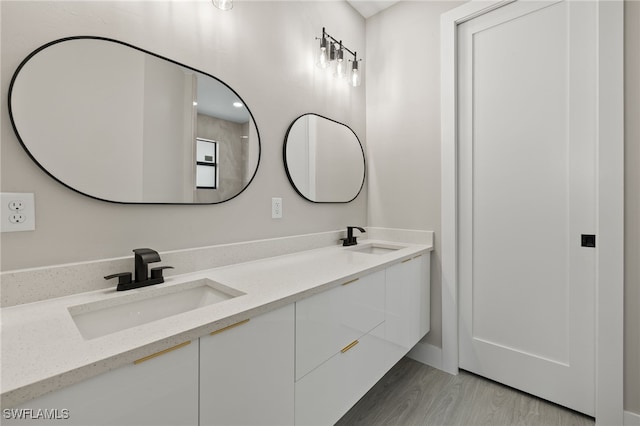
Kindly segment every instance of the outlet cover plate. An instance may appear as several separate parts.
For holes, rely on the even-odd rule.
[[[272,219],[278,219],[282,218],[282,198],[278,197],[274,197],[273,199],[272,197]]]
[[[35,230],[35,205],[33,193],[6,193],[4,192],[0,194],[0,207],[1,217],[0,230],[2,233],[7,232],[30,231]],[[21,222],[11,220],[12,215],[21,215]],[[19,210],[13,206],[20,206]]]

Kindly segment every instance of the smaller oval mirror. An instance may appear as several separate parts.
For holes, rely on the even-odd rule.
[[[346,203],[354,200],[359,194],[364,184],[365,174],[365,160],[363,148],[355,132],[344,124],[316,114],[307,113],[293,121],[286,133],[283,151],[283,155],[286,173],[295,190],[305,199],[318,203]]]

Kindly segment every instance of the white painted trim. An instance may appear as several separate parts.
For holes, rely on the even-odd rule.
[[[624,414],[624,426],[640,426],[640,414],[634,413],[629,411],[625,411]]]
[[[442,349],[438,347],[428,343],[418,342],[411,350],[406,356],[410,358],[417,361],[429,366],[442,370]]]
[[[598,209],[596,306],[596,424],[623,424],[623,412],[624,272],[624,83],[624,6],[622,1],[600,1],[598,5],[598,49],[599,53],[598,118]]]
[[[507,4],[514,0],[492,0],[490,1],[471,1],[441,15],[441,187],[441,256],[442,278],[442,370],[452,374],[458,374],[458,321],[457,268],[457,125],[457,101],[457,26],[463,22]]]
[[[640,414],[634,413],[629,411],[625,411],[624,414],[624,426],[640,426]]]
[[[623,74],[623,1],[603,1],[599,2],[599,136],[599,142],[598,271],[596,334],[596,419],[598,424],[618,425],[623,424],[623,252]],[[442,289],[442,370],[454,374],[458,373],[458,299],[457,276],[457,136],[456,132],[457,62],[457,25],[507,4],[512,0],[472,1],[441,15],[441,239]]]

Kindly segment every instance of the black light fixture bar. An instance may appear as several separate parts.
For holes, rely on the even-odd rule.
[[[342,49],[343,49],[350,53],[354,58],[355,61],[357,57],[357,53],[351,50],[344,45],[341,40],[339,40],[335,38],[328,33],[326,32],[325,27],[323,27],[322,32],[323,38],[327,38],[336,43],[340,45]]]

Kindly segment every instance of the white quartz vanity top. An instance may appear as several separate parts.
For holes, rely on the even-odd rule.
[[[170,277],[164,284],[116,293],[115,287],[1,309],[2,320],[1,371],[0,385],[3,408],[15,406],[49,392],[130,363],[135,360],[187,341],[195,339],[239,321],[267,312],[336,286],[348,280],[382,269],[406,259],[433,250],[431,245],[400,243],[387,243],[404,247],[384,254],[359,253],[348,247],[334,246]],[[173,286],[206,277],[247,294],[229,300],[89,340],[83,339],[67,309],[71,306],[118,297],[135,292],[149,291],[159,287]],[[386,244],[382,241],[365,240],[359,246],[374,243]],[[41,285],[56,285],[55,281]]]

